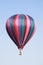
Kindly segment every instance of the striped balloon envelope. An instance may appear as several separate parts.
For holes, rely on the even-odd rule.
[[[26,44],[32,37],[35,32],[36,28],[36,26],[34,20],[31,16],[23,14],[16,14],[16,15],[9,17],[6,22],[6,28],[7,32],[10,37],[14,42],[18,48],[19,49],[23,49]]]

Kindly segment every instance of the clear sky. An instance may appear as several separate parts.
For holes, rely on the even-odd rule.
[[[43,0],[0,0],[0,65],[43,65]],[[22,56],[17,55],[19,54],[19,51],[16,46],[10,38],[7,33],[6,30],[5,26],[7,18],[8,18],[13,15],[15,15],[16,14],[27,14],[31,16],[35,19],[36,23],[36,32],[33,37],[27,44],[27,46],[26,44],[22,52]]]

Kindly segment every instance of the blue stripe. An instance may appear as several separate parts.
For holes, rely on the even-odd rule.
[[[9,29],[11,33],[12,37],[13,35],[13,40],[18,47],[17,40],[15,38],[12,26],[12,23],[15,16],[11,16],[13,17],[10,17],[9,22]]]
[[[23,22],[24,18],[24,15],[20,15],[19,18],[18,22],[18,26],[19,38],[20,44],[22,47],[23,35],[23,31],[24,25],[23,24],[24,20]]]

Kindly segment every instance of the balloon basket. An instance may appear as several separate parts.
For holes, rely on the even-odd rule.
[[[19,52],[19,55],[22,55],[21,49]]]

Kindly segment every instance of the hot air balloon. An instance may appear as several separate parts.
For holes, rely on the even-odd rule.
[[[21,51],[27,43],[32,37],[34,34],[36,29],[36,25],[34,20],[31,16],[23,14],[18,14],[14,15],[8,18],[6,22],[6,29],[8,34],[13,41],[16,45],[20,51],[20,55],[21,55]]]

